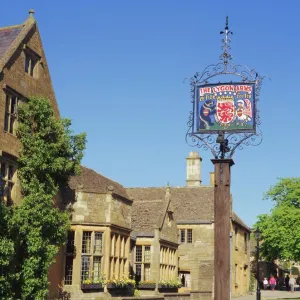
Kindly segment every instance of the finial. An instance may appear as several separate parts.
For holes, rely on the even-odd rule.
[[[34,9],[30,9],[29,12],[29,16],[33,18],[34,13]]]
[[[225,66],[225,70],[227,67],[228,61],[232,59],[232,57],[229,51],[231,48],[229,45],[229,44],[231,41],[230,37],[229,39],[229,34],[233,34],[233,32],[231,31],[229,31],[228,20],[228,16],[226,16],[226,20],[225,31],[221,31],[220,34],[224,34],[225,36],[226,37],[222,39],[223,45],[221,48],[223,51],[223,52],[220,57],[220,59],[221,61],[222,59]]]

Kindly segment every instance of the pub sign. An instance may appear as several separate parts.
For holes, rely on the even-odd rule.
[[[255,82],[250,82],[244,83],[239,83],[198,84],[194,84],[195,94],[195,112],[194,133],[216,133],[220,131],[235,132],[250,132],[255,133],[256,128],[255,119]]]

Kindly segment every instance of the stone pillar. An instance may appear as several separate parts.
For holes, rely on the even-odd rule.
[[[230,199],[230,169],[234,162],[230,159],[213,159],[212,161],[215,167],[215,176],[214,199],[214,300],[230,300],[230,227],[231,206]]]
[[[111,229],[109,228],[107,228],[104,234],[104,273],[106,277],[106,279],[110,279],[110,262],[111,244]]]
[[[155,279],[156,283],[156,291],[158,291],[158,284],[160,279],[160,250],[159,233],[159,229],[157,228],[158,229],[154,229],[154,234],[155,232],[153,243],[153,251],[151,257],[152,257],[151,266],[151,274],[153,279]]]
[[[76,251],[76,256],[73,261],[73,272],[72,285],[77,286],[79,287],[81,283],[81,250],[82,250],[81,246],[82,236],[83,232],[81,227],[80,226],[76,226],[75,232],[74,235],[74,243]]]
[[[124,268],[124,272],[126,278],[127,276],[129,279],[129,265],[130,257],[129,259],[130,251],[130,237],[128,236],[125,241],[125,245],[124,256],[127,258],[126,261]]]

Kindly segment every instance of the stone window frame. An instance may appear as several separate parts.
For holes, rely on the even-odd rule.
[[[245,254],[248,254],[248,239],[249,241],[248,233],[246,232],[244,232],[244,248]]]
[[[27,102],[26,98],[19,93],[13,89],[7,86],[6,85],[4,89],[5,93],[5,100],[4,123],[3,128],[4,132],[11,134],[15,136],[16,136],[17,127],[18,121],[18,114],[17,116],[18,106],[23,102]],[[12,105],[13,99],[15,103],[13,107]]]
[[[39,69],[38,67],[41,60],[41,56],[34,51],[26,45],[25,44],[23,49],[24,51],[24,72],[33,78],[38,78],[39,76]]]
[[[191,288],[191,273],[190,271],[180,270],[178,273],[178,275],[179,279],[182,284],[182,287],[187,288]],[[184,279],[185,279],[184,281],[184,285],[182,282],[182,278],[183,274],[185,276]]]
[[[176,249],[165,245],[161,245],[160,248],[160,280],[168,280],[177,278],[177,274],[175,274],[176,268],[176,261],[175,256],[176,258]]]
[[[127,243],[130,238],[130,237],[124,234],[117,232],[112,231],[111,234],[110,265],[110,269],[108,279],[116,279],[124,277],[126,277],[130,274],[125,274],[126,268],[129,262],[129,253],[126,247]]]
[[[151,278],[151,250],[152,246],[148,244],[137,244],[139,245],[135,245],[134,252],[134,270],[135,274],[139,277],[140,275],[139,281],[153,280],[153,278]],[[137,251],[137,249],[141,249],[141,251]],[[149,252],[148,253],[148,249],[145,248],[149,248]],[[139,275],[138,271],[139,269],[140,273]]]
[[[17,162],[11,158],[9,158],[1,154],[0,159],[0,199],[4,201],[7,205],[11,205],[13,202],[15,198],[15,188],[17,177]]]
[[[74,230],[70,230],[68,233],[68,235],[66,247],[66,254],[64,282],[65,285],[72,285],[73,279],[73,266],[75,254],[75,232]]]
[[[179,244],[192,244],[193,242],[193,229],[191,228],[180,228],[179,231]]]
[[[234,242],[235,246],[235,250],[238,251],[238,228],[239,227],[235,226],[234,231],[235,235]]]
[[[80,277],[82,282],[84,279],[100,279],[103,268],[103,261],[104,251],[103,242],[104,232],[95,230],[94,231],[90,230],[83,230],[82,234],[81,247],[81,270]],[[96,251],[97,248],[95,247],[96,241],[95,236],[97,235],[95,234],[102,235],[102,244],[101,251]],[[95,272],[94,267],[95,269],[95,262],[99,259],[100,268],[98,266],[98,277],[94,278]]]

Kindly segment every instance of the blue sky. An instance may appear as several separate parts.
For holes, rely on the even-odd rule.
[[[273,203],[261,200],[263,193],[281,177],[299,176],[299,122],[300,100],[298,93],[299,81],[299,51],[300,43],[298,25],[300,2],[291,0],[288,5],[281,1],[268,0],[244,1],[154,0],[150,1],[132,0],[104,1],[100,0],[82,1],[60,0],[44,1],[3,1],[0,13],[0,26],[4,26],[22,23],[27,18],[29,9],[34,8],[52,78],[61,115],[72,119],[74,131],[87,133],[88,141],[83,164],[116,181],[127,187],[138,186],[162,186],[168,183],[175,186],[185,185],[185,159],[190,151],[198,150],[188,146],[185,141],[189,112],[191,108],[188,83],[184,83],[184,78],[189,77],[209,64],[218,62],[221,42],[219,32],[224,29],[226,15],[229,15],[229,26],[234,33],[231,44],[234,61],[256,69],[260,74],[271,76],[271,81],[264,81],[259,103],[264,139],[259,147],[249,147],[237,152],[234,157],[235,164],[232,168],[232,191],[235,211],[249,226],[254,223],[257,215],[269,211]],[[203,158],[203,184],[208,184],[209,174],[213,169],[211,153],[200,149],[200,154]]]

